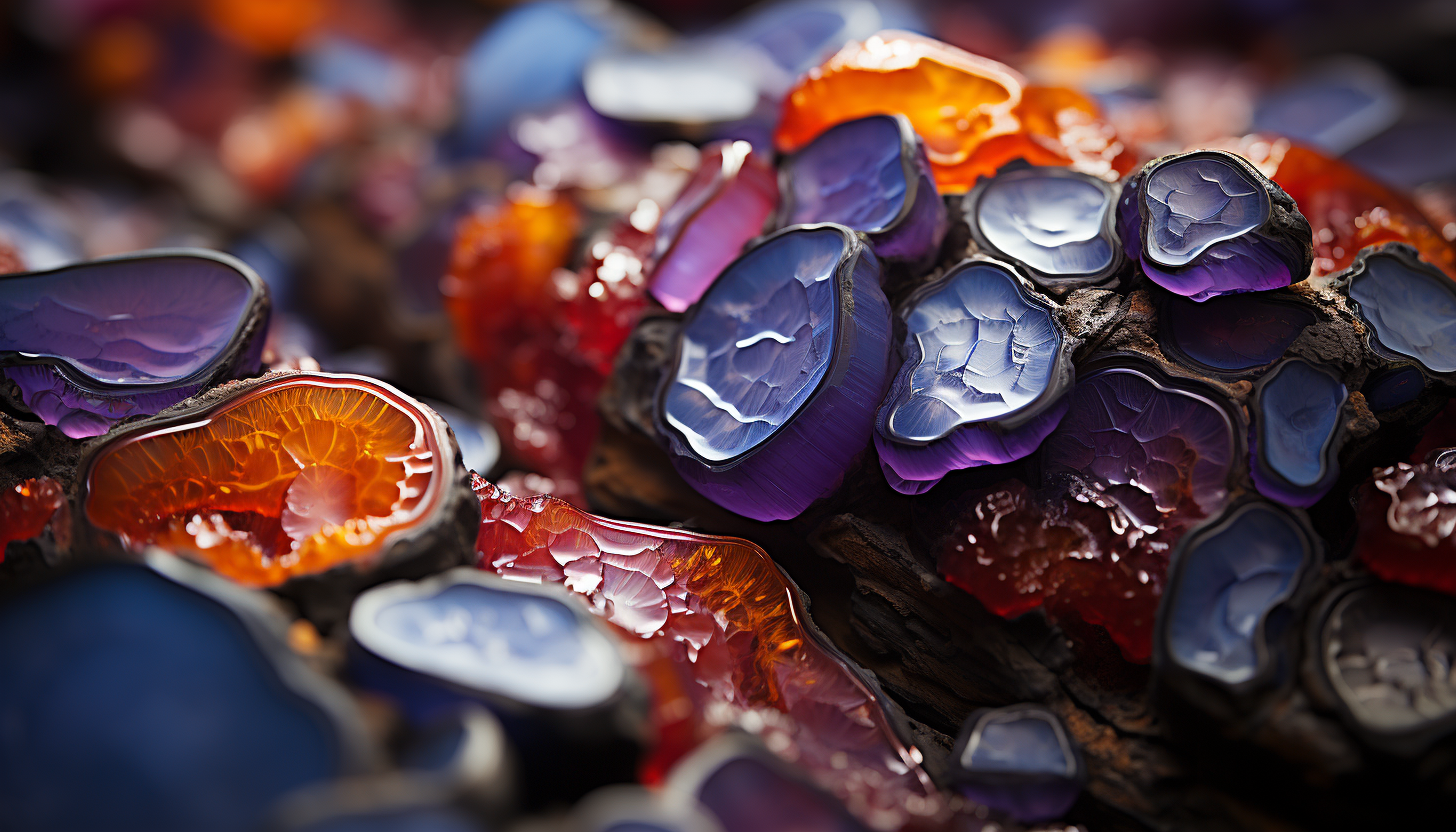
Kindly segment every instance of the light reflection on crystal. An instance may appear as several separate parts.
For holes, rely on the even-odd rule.
[[[1117,242],[1108,224],[1115,198],[1098,179],[1059,168],[1027,168],[1000,172],[984,186],[977,196],[972,221],[994,251],[1052,278],[1099,276],[1115,264]]]
[[[1160,164],[1149,174],[1143,187],[1145,212],[1148,219],[1147,253],[1158,265],[1180,267],[1189,264],[1218,242],[1232,240],[1261,226],[1270,216],[1270,203],[1262,185],[1240,167],[1215,155],[1209,154],[1176,159]]]
[[[1406,249],[1379,249],[1367,255],[1362,267],[1357,263],[1349,288],[1350,298],[1359,304],[1359,313],[1372,328],[1379,345],[1397,354],[1412,358],[1433,373],[1456,373],[1456,289],[1450,280]]]

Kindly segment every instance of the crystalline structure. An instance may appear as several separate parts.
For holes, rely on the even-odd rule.
[[[1112,228],[1114,193],[1099,179],[1062,168],[1033,167],[1004,170],[975,191],[968,211],[974,235],[994,253],[1024,265],[1038,283],[1054,290],[1104,282],[1122,261],[1119,242]]]
[[[797,151],[832,125],[874,114],[904,114],[925,142],[937,186],[942,193],[965,193],[981,176],[991,176],[1006,163],[1021,157],[1034,164],[1068,166],[1109,180],[1129,169],[1132,159],[1091,100],[1070,89],[1030,86],[1011,68],[920,35],[886,30],[863,41],[849,43],[825,63],[802,77],[786,98],[774,139],[779,151]]]
[[[1456,682],[1449,671],[1456,659],[1456,602],[1444,595],[1384,583],[1351,588],[1332,604],[1320,630],[1320,665],[1325,677],[1343,705],[1347,721],[1371,743],[1399,754],[1417,753],[1456,727]]]
[[[1338,437],[1348,390],[1332,369],[1294,358],[1281,363],[1259,381],[1253,405],[1254,437],[1251,443],[1251,473],[1256,486],[1264,495],[1286,505],[1308,507],[1325,495],[1338,477]]]
[[[482,505],[482,524],[477,545],[481,567],[513,580],[559,583],[582,596],[595,612],[635,635],[662,645],[687,678],[697,720],[718,708],[778,711],[795,721],[789,743],[797,748],[799,765],[863,819],[877,819],[876,828],[897,828],[905,821],[907,800],[919,803],[929,795],[923,773],[898,740],[872,692],[803,625],[806,618],[793,589],[764,552],[749,542],[597,518],[547,496],[516,500],[478,477],[473,485]]]
[[[46,476],[25,480],[0,493],[0,562],[4,561],[6,547],[10,542],[28,540],[41,534],[58,511],[62,511],[66,503],[64,491],[58,483]]]
[[[1166,591],[1161,647],[1170,661],[1182,668],[1227,686],[1241,686],[1265,677],[1275,669],[1274,642],[1281,634],[1271,629],[1271,613],[1293,595],[1303,572],[1313,561],[1312,542],[1297,521],[1267,504],[1247,503],[1213,526],[1193,533],[1184,541]]]
[[[1429,588],[1456,595],[1456,501],[1456,468],[1432,462],[1413,465],[1406,463],[1376,471],[1371,484],[1366,486],[1361,495],[1356,555],[1376,574],[1385,579]]]
[[[1266,366],[1278,360],[1306,327],[1316,322],[1317,317],[1309,307],[1289,299],[1279,300],[1262,293],[1243,293],[1209,299],[1200,303],[1169,295],[1159,307],[1159,340],[1165,351],[1193,369],[1209,372],[1234,374]]]
[[[1271,208],[1263,187],[1238,166],[1218,157],[1201,156],[1188,160],[1160,165],[1145,178],[1141,211],[1150,224],[1145,253],[1158,265],[1173,267],[1186,266],[1216,243],[1233,240],[1257,228],[1269,219]]]
[[[1412,358],[1430,372],[1438,374],[1456,373],[1456,285],[1430,265],[1419,261],[1412,249],[1393,247],[1375,250],[1356,260],[1348,288],[1350,298],[1357,303],[1359,313],[1373,331],[1373,346],[1386,353]]]
[[[362,377],[292,374],[272,377],[208,408],[118,436],[96,451],[85,465],[79,509],[91,525],[119,536],[130,547],[155,544],[197,559],[236,582],[255,587],[276,586],[295,576],[318,573],[344,563],[365,564],[387,552],[394,543],[439,522],[455,475],[449,439],[441,419],[387,386]]]
[[[0,348],[5,377],[16,385],[26,408],[75,439],[98,435],[122,418],[153,414],[196,393],[207,383],[258,370],[268,305],[267,291],[254,273],[230,257],[200,250],[193,252],[156,252],[93,261],[46,272],[9,275],[0,280]]]
[[[976,711],[965,723],[952,753],[952,779],[963,794],[981,804],[1003,811],[1028,824],[1053,819],[1065,814],[1079,795],[1086,777],[1085,765],[1061,721],[1053,712],[1036,705],[1017,705]]]

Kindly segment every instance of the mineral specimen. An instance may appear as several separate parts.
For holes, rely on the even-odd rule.
[[[1388,358],[1411,358],[1432,374],[1456,374],[1456,285],[1436,268],[1422,261],[1414,248],[1401,244],[1388,244],[1361,252],[1341,279],[1361,318],[1369,325],[1368,340],[1373,351]]]
[[[790,519],[835,490],[858,455],[869,445],[875,409],[888,381],[891,324],[888,303],[879,285],[879,264],[857,235],[840,225],[794,226],[774,234],[729,266],[683,322],[675,358],[663,380],[655,410],[659,432],[667,441],[673,465],[693,488],[729,510],[759,520]]]
[[[1159,306],[1158,340],[1164,352],[1190,369],[1216,376],[1235,376],[1265,367],[1279,359],[1304,329],[1319,320],[1313,309],[1291,297],[1270,293],[1251,293],[1211,298],[1200,303],[1170,294],[1163,297]]]
[[[47,477],[27,479],[0,493],[0,563],[4,562],[6,546],[11,542],[28,540],[42,534],[58,511],[62,511],[66,503],[65,493],[57,482]]]
[[[229,256],[201,249],[153,250],[82,263],[50,271],[5,275],[0,281],[0,371],[8,381],[6,395],[74,439],[103,434],[121,419],[151,415],[220,381],[258,372],[269,309],[267,289],[249,267]]]
[[[883,261],[902,261],[919,271],[937,255],[947,226],[946,208],[935,187],[923,144],[904,116],[871,116],[833,126],[780,164],[780,191],[783,198],[778,213],[778,226],[820,222],[834,222],[868,235],[877,256]]]
[[[1050,820],[1065,814],[1079,795],[1087,776],[1082,756],[1056,714],[1038,705],[1014,705],[1002,708],[976,710],[966,721],[952,751],[951,779],[962,793],[979,803],[1004,812],[1026,823]]]
[[[1156,159],[1125,184],[1118,208],[1118,230],[1127,253],[1152,281],[1177,294],[1200,301],[1223,294],[1272,289],[1303,280],[1309,273],[1312,256],[1310,227],[1288,195],[1239,156],[1221,151],[1200,151]]]
[[[1102,179],[1060,167],[1009,166],[977,185],[966,198],[965,213],[972,235],[981,248],[992,255],[1022,265],[1039,287],[1061,293],[1083,286],[1105,285],[1115,281],[1126,262],[1115,228],[1116,191]]]
[[[1370,409],[1375,413],[1379,413],[1391,410],[1415,400],[1425,389],[1425,376],[1417,366],[1406,365],[1384,369],[1370,374],[1361,390]]]
[[[1343,433],[1344,407],[1348,397],[1348,390],[1333,369],[1297,358],[1292,358],[1282,362],[1259,380],[1251,407],[1253,427],[1251,442],[1251,475],[1258,490],[1269,498],[1289,506],[1308,507],[1318,501],[1333,485],[1339,474],[1338,459]]]
[[[906,301],[903,313],[908,329],[902,349],[904,362],[878,412],[875,443],[885,475],[893,487],[905,493],[919,493],[932,486],[951,470],[1012,461],[1032,453],[1058,424],[1067,408],[1061,396],[1072,384],[1071,362],[1064,345],[1065,335],[1049,304],[1024,289],[1013,268],[993,260],[966,260],[939,279],[919,289]]]
[[[1417,464],[1401,463],[1374,472],[1373,480],[1361,492],[1356,554],[1372,572],[1384,579],[1425,587],[1456,595],[1456,479],[1456,468],[1443,463],[1439,454],[1433,454],[1433,461]]]

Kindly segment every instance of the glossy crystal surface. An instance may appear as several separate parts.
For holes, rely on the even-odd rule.
[[[1354,552],[1371,571],[1383,579],[1429,588],[1456,595],[1456,468],[1437,460],[1418,464],[1402,463],[1375,471],[1371,482],[1362,490],[1359,515],[1359,532]]]
[[[1183,549],[1169,586],[1163,637],[1169,656],[1184,668],[1231,686],[1253,680],[1268,665],[1265,623],[1270,612],[1293,593],[1302,567],[1310,560],[1309,542],[1300,527],[1285,514],[1265,505],[1254,503],[1240,508],[1210,531],[1203,531]]]
[[[1108,222],[1114,203],[1112,195],[1095,180],[1057,168],[1029,168],[999,172],[979,195],[973,220],[983,236],[999,253],[1046,275],[1070,277],[1096,275],[1114,264],[1116,242]]]
[[[868,234],[883,231],[892,225],[904,210],[910,185],[906,177],[906,169],[914,170],[914,158],[905,159],[906,151],[897,119],[887,116],[871,116],[831,127],[786,162],[788,191],[784,196],[791,200],[792,210],[784,225],[831,221]]]
[[[713,463],[732,459],[760,445],[803,407],[823,380],[833,357],[839,318],[836,272],[848,245],[841,232],[828,228],[791,232],[754,249],[726,271],[683,327],[677,364],[661,401],[664,418],[702,459]]]
[[[41,534],[54,516],[66,503],[65,492],[59,483],[47,477],[26,479],[0,493],[0,562],[4,561],[6,547],[10,542],[28,540]]]
[[[386,551],[392,543],[431,522],[454,475],[443,424],[389,386],[361,377],[298,374],[274,377],[172,427],[149,428],[117,437],[95,453],[86,471],[81,510],[92,525],[115,534],[132,548],[154,543],[202,561],[223,575],[248,586],[276,586],[295,576],[320,572],[346,562],[364,563]]]
[[[1256,396],[1254,420],[1257,432],[1254,466],[1256,484],[1265,495],[1290,505],[1310,506],[1331,486],[1338,469],[1332,455],[1332,444],[1341,421],[1343,407],[1348,397],[1348,390],[1333,371],[1297,358],[1282,362],[1260,382]]]
[[[1065,729],[1056,715],[1040,706],[1016,705],[1010,707],[978,711],[968,720],[956,745],[952,777],[962,792],[976,801],[1008,813],[1022,821],[1033,822],[1058,817],[1066,812],[1078,795],[1085,773]]]
[[[722,761],[698,784],[694,794],[703,807],[716,819],[724,832],[797,832],[802,829],[820,832],[866,832],[866,828],[858,822],[831,796],[779,770],[778,766],[752,755],[742,755]]]
[[[1364,269],[1354,276],[1349,286],[1349,296],[1359,304],[1360,315],[1372,328],[1380,345],[1395,353],[1412,358],[1433,373],[1456,373],[1456,286],[1436,270],[1428,267],[1416,268],[1405,259],[1377,251],[1364,260]]]
[[[1023,412],[1043,397],[1057,377],[1062,338],[1049,310],[1032,299],[1004,266],[975,261],[955,270],[917,298],[906,315],[908,359],[900,371],[886,422],[889,439],[922,444],[940,438],[962,425],[1003,420]]]
[[[764,551],[743,540],[709,536],[595,517],[549,497],[515,499],[477,477],[474,487],[481,502],[483,520],[477,545],[480,567],[515,580],[558,583],[583,597],[594,612],[638,636],[666,646],[674,664],[688,677],[701,739],[705,711],[717,708],[778,711],[794,721],[788,738],[802,768],[864,819],[879,819],[878,828],[898,827],[905,819],[906,801],[927,796],[925,775],[897,739],[874,695],[806,628],[804,615],[793,589]]]
[[[1196,155],[1160,163],[1148,176],[1143,188],[1143,213],[1149,220],[1145,251],[1152,260],[1163,266],[1178,267],[1188,265],[1216,243],[1235,239],[1261,226],[1270,217],[1270,203],[1262,185],[1239,166],[1216,156]]]
[[[1174,296],[1165,297],[1160,307],[1159,328],[1160,342],[1177,357],[1191,361],[1193,368],[1235,373],[1265,366],[1279,359],[1306,327],[1316,322],[1317,316],[1310,308],[1293,301],[1277,301],[1253,292],[1210,298],[1201,303]]]

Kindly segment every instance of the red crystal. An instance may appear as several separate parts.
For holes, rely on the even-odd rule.
[[[66,503],[63,489],[57,482],[46,477],[25,480],[0,493],[0,562],[4,562],[6,546],[11,542],[31,539],[41,534],[57,512],[63,510]]]
[[[1413,464],[1399,463],[1395,466],[1376,471],[1371,481],[1362,489],[1356,554],[1372,572],[1384,579],[1456,594],[1456,542],[1451,535],[1456,526],[1456,468],[1430,463]]]

